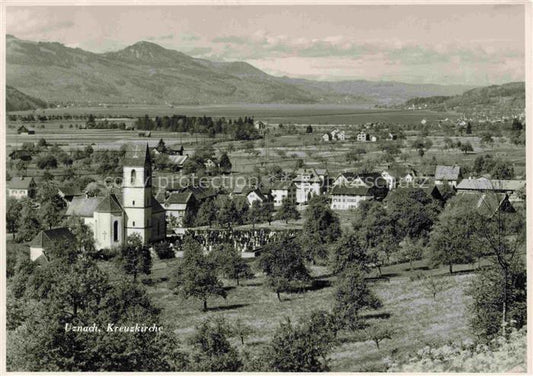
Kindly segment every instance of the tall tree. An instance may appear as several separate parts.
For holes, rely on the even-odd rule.
[[[186,298],[195,298],[200,299],[203,303],[203,310],[207,311],[207,301],[210,296],[220,296],[224,298],[228,295],[223,287],[223,283],[217,278],[217,266],[211,257],[204,255],[199,243],[192,239],[187,239],[183,245],[184,255],[182,262],[178,266],[173,281],[176,293]]]
[[[360,328],[361,324],[359,316],[359,312],[364,308],[371,308],[375,309],[381,307],[381,302],[368,287],[365,280],[363,271],[357,265],[353,265],[344,271],[337,281],[337,285],[335,293],[335,300],[334,313],[344,326],[351,330],[355,330]]]
[[[151,272],[152,261],[150,252],[147,246],[144,245],[139,234],[133,234],[128,236],[126,243],[121,250],[119,261],[125,273],[133,276],[133,282],[137,281],[137,277],[139,273],[150,274]]]
[[[282,205],[274,217],[279,220],[284,220],[287,224],[289,220],[297,220],[300,218],[300,214],[297,208],[295,200],[291,200],[286,196],[282,201]]]
[[[267,283],[276,294],[281,303],[281,297],[279,293],[289,291],[294,287],[299,286],[310,279],[309,273],[305,265],[301,247],[294,237],[284,236],[278,241],[271,242],[266,244],[258,259],[258,266],[267,275]]]
[[[302,235],[304,250],[304,254],[309,261],[315,261],[318,259],[324,258],[327,254],[324,247],[337,240],[341,234],[340,223],[338,218],[334,212],[330,209],[327,199],[323,196],[314,196],[311,199],[305,213],[305,221],[303,227]]]
[[[239,286],[240,280],[253,278],[254,276],[249,264],[243,259],[241,254],[232,244],[224,244],[215,248],[211,254],[218,268],[226,278],[234,279]]]
[[[214,372],[232,372],[239,371],[242,366],[242,363],[237,352],[231,345],[228,339],[231,335],[231,327],[227,324],[223,318],[217,318],[206,320],[196,327],[196,331],[190,341],[193,347],[193,352],[191,355],[191,363],[193,371]]]

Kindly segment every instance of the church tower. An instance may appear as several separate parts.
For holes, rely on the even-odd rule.
[[[124,159],[123,170],[123,196],[122,203],[125,213],[125,217],[124,224],[126,237],[135,233],[139,234],[143,240],[143,244],[147,244],[151,240],[152,218],[152,187],[151,162],[148,144],[146,146],[136,145],[128,145]]]

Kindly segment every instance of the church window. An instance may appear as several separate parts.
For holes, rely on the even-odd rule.
[[[133,221],[132,224],[133,228],[135,225],[135,221]]]
[[[136,171],[134,168],[131,172],[130,183],[133,184],[135,183],[136,179]]]
[[[133,207],[135,205],[135,201],[133,199],[132,203]]]
[[[116,219],[113,224],[113,240],[114,242],[118,242],[118,222]]]

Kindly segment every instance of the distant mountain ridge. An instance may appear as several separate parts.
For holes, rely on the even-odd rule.
[[[416,97],[405,102],[406,107],[412,106],[417,107],[422,106],[429,109],[444,111],[451,110],[467,113],[493,111],[513,113],[519,112],[525,110],[525,82],[512,82],[500,85],[493,85],[469,90],[460,95],[450,96]]]
[[[118,51],[103,53],[93,53],[77,48],[70,48],[56,42],[37,42],[22,40],[8,34],[6,41],[6,70],[7,84],[31,96],[48,102],[86,104],[111,103],[196,105],[203,104],[273,103],[308,104],[318,103],[329,104],[363,104],[367,105],[401,103],[414,96],[455,95],[472,88],[472,86],[417,85],[394,82],[376,82],[361,80],[334,82],[316,81],[272,76],[245,62],[216,62],[192,57],[178,51],[167,49],[154,43],[141,41]]]
[[[39,108],[44,108],[49,107],[47,103],[39,99],[29,96],[10,86],[6,86],[6,111],[16,111],[33,110]]]

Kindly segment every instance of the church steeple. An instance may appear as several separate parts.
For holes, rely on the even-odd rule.
[[[127,146],[123,162],[123,200],[122,205],[125,211],[126,217],[126,236],[134,233],[138,233],[145,243],[150,241],[151,235],[151,207],[152,203],[151,174],[151,159],[148,144],[144,145],[135,144]]]

